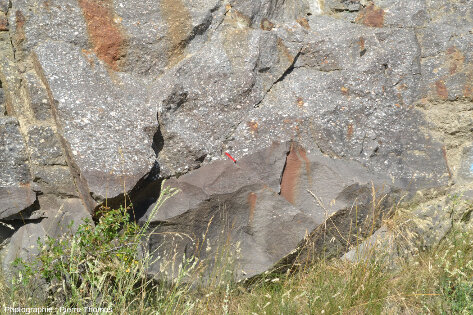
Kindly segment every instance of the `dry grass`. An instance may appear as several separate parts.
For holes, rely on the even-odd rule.
[[[113,267],[106,272],[113,273],[114,277],[107,277],[97,269],[92,268],[84,269],[87,274],[81,277],[91,282],[84,286],[80,281],[74,294],[65,294],[63,299],[36,300],[31,285],[16,277],[12,286],[0,281],[0,297],[4,306],[85,306],[102,307],[113,306],[114,314],[415,314],[473,314],[473,230],[466,223],[456,225],[447,237],[436,246],[427,250],[419,247],[415,228],[427,224],[425,219],[416,218],[409,210],[400,210],[383,222],[388,232],[381,242],[368,243],[373,245],[352,261],[337,258],[322,259],[295,273],[266,273],[250,285],[234,282],[231,276],[235,250],[229,250],[230,242],[226,241],[217,252],[215,259],[215,267],[205,283],[197,284],[203,273],[201,262],[194,259],[182,262],[173,282],[153,281],[146,278],[146,268],[153,258],[149,253],[140,257],[140,263],[130,265],[124,261],[114,261]],[[106,279],[100,283],[102,291],[93,296],[90,290],[81,293],[80,289],[94,287],[93,279]],[[394,255],[396,260],[394,266],[391,259]],[[99,262],[94,262],[94,266],[99,266]]]

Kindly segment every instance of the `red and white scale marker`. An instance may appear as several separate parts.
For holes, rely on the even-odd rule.
[[[237,162],[230,154],[226,152],[225,155],[229,158],[236,164]]]

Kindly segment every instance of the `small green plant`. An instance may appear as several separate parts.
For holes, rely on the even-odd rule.
[[[44,286],[50,294],[45,302],[48,305],[58,305],[66,307],[97,307],[106,308],[118,305],[128,306],[139,301],[143,305],[144,292],[152,286],[152,281],[147,276],[146,271],[152,256],[141,248],[141,244],[148,233],[149,221],[140,227],[137,223],[130,220],[131,205],[126,208],[113,209],[102,207],[98,214],[99,218],[96,224],[89,219],[85,219],[79,226],[76,231],[72,230],[73,222],[69,226],[69,232],[57,239],[51,237],[37,240],[39,254],[32,261],[25,261],[19,257],[14,263],[17,273],[13,285],[25,287]],[[165,188],[163,183],[162,192],[150,217],[151,219],[162,204],[177,192],[175,189]]]
[[[88,296],[92,299],[98,299],[106,286],[110,286],[114,280],[121,278],[127,273],[136,271],[136,267],[139,263],[138,251],[140,226],[130,220],[129,210],[122,207],[115,210],[102,208],[99,221],[95,227],[91,220],[86,219],[79,227],[76,233],[72,233],[71,224],[69,233],[58,239],[48,237],[44,240],[38,239],[37,243],[40,251],[36,258],[30,262],[26,262],[19,258],[13,264],[22,272],[22,283],[27,286],[29,281],[38,281],[38,277],[49,285],[49,289],[56,292],[49,297],[54,300],[61,298],[65,301],[75,301],[80,305],[82,296]],[[57,294],[58,290],[61,294]]]

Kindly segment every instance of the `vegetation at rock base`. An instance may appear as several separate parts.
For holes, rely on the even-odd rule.
[[[457,224],[439,244],[427,250],[414,250],[398,262],[394,269],[378,251],[373,251],[367,256],[354,262],[337,258],[320,260],[293,273],[276,274],[266,273],[251,284],[237,283],[231,280],[232,261],[230,256],[223,259],[215,280],[202,285],[197,282],[202,272],[198,258],[180,263],[179,275],[171,282],[155,281],[146,277],[146,269],[152,262],[152,256],[139,246],[148,226],[139,226],[129,220],[129,207],[105,211],[96,225],[86,220],[75,233],[68,234],[61,238],[38,241],[40,253],[35,261],[16,260],[16,274],[8,284],[5,277],[0,288],[2,307],[61,307],[82,308],[86,307],[105,308],[111,307],[114,314],[469,314],[473,313],[473,231],[468,224]],[[165,189],[160,197],[156,210],[175,192]]]

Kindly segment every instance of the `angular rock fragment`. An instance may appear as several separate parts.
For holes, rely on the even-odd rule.
[[[372,174],[365,168],[354,162],[332,160],[317,153],[308,153],[296,143],[275,144],[255,154],[248,155],[234,163],[230,161],[217,161],[173,180],[168,181],[166,185],[181,190],[159,209],[155,217],[150,219],[151,207],[142,221],[149,220],[154,227],[150,236],[149,249],[156,257],[162,257],[148,272],[162,276],[161,272],[172,273],[177,265],[170,263],[169,258],[180,263],[183,257],[195,255],[200,259],[216,257],[224,244],[241,254],[235,261],[237,279],[244,279],[268,270],[293,251],[310,234],[330,218],[344,212],[351,212],[356,220],[363,221],[367,216],[367,210],[360,211],[359,218],[355,216],[357,206],[368,208],[373,188],[379,189],[386,184],[385,190],[376,195],[392,193],[390,179]],[[357,224],[345,220],[342,228]]]
[[[36,200],[36,195],[31,188],[31,177],[30,170],[27,163],[28,160],[25,143],[19,129],[18,121],[14,118],[8,117],[0,117],[0,218],[6,218],[30,207]]]
[[[0,219],[7,219],[11,216],[19,213],[24,210],[28,209],[30,207],[35,203],[36,199],[36,193],[27,185],[20,187],[0,187]]]
[[[30,152],[30,158],[32,163],[43,166],[50,165],[58,165],[65,166],[67,165],[61,145],[58,137],[52,127],[48,126],[33,126],[27,130],[27,140]]]
[[[152,148],[154,134],[157,130],[156,109],[148,100],[147,90],[143,81],[122,73],[111,74],[96,60],[91,64],[80,50],[68,43],[47,41],[36,47],[35,51],[44,75],[44,79],[50,90],[52,98],[51,102],[56,103],[57,122],[60,127],[60,132],[68,146],[66,149],[72,163],[77,165],[81,178],[85,179],[89,191],[100,200],[115,197],[132,189],[136,183],[152,169],[155,159],[155,154]]]
[[[2,250],[0,254],[2,259],[2,266],[4,271],[11,271],[11,264],[17,258],[28,260],[34,257],[39,251],[37,242],[39,237],[43,242],[47,236],[57,238],[67,233],[76,231],[78,226],[82,223],[83,219],[87,218],[91,219],[90,215],[80,199],[67,199],[62,202],[59,208],[46,212],[42,218],[32,220],[28,220],[21,225],[10,237],[8,244]],[[1,228],[6,229],[3,225]]]

